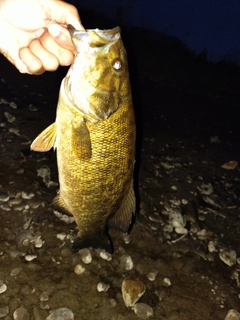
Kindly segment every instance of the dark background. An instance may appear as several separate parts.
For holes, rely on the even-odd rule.
[[[203,51],[208,52],[208,58],[215,62],[225,59],[240,62],[240,5],[239,0],[142,0],[90,0],[86,1],[78,0],[69,0],[69,2],[75,4],[79,9],[80,15],[84,23],[85,18],[81,8],[91,9],[97,13],[102,14],[112,19],[116,24],[125,25],[129,27],[135,26],[152,30],[156,30],[164,33],[167,35],[177,37],[198,54]],[[93,28],[99,27],[96,23]],[[87,23],[84,27],[88,28]]]

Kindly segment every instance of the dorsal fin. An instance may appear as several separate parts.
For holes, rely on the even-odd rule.
[[[30,147],[31,149],[32,150],[41,152],[45,152],[50,150],[54,145],[56,138],[56,123],[54,122],[39,134],[32,143]]]

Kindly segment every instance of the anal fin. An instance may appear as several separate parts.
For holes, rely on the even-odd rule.
[[[110,228],[119,229],[123,232],[126,233],[129,231],[131,224],[133,221],[134,216],[136,209],[136,200],[133,185],[133,179],[132,181],[129,190],[128,194],[125,197],[120,207],[115,214],[115,215],[108,220],[108,227]]]
[[[63,214],[70,215],[72,216],[72,214],[67,208],[65,204],[60,195],[57,195],[53,200],[52,205],[55,210],[58,211]]]

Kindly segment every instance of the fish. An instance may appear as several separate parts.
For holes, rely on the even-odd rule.
[[[68,28],[76,50],[74,60],[60,86],[55,122],[38,135],[31,145],[31,151],[46,152],[52,148],[56,149],[59,185],[59,190],[52,203],[54,209],[61,213],[73,216],[78,228],[78,233],[71,248],[75,251],[88,247],[104,249],[109,252],[113,252],[113,244],[108,232],[109,228],[115,228],[127,234],[135,218],[136,212],[136,201],[133,178],[134,174],[136,133],[136,128],[129,73],[127,55],[121,36],[120,27],[105,30],[97,29],[77,30],[69,24]]]

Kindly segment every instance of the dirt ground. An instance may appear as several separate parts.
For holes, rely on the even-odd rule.
[[[230,308],[240,312],[240,215],[239,206],[240,172],[237,163],[240,159],[239,126],[240,104],[239,83],[235,83],[236,73],[226,73],[226,66],[222,67],[229,81],[222,82],[221,67],[217,69],[215,85],[202,81],[203,72],[193,72],[188,80],[180,72],[173,73],[173,67],[163,73],[160,68],[152,72],[139,68],[133,87],[138,132],[136,178],[138,205],[137,218],[129,238],[114,230],[110,230],[115,250],[111,257],[98,250],[91,249],[76,253],[71,252],[71,243],[77,232],[75,223],[67,224],[59,220],[53,213],[50,204],[58,189],[57,183],[58,179],[55,152],[37,153],[29,151],[30,143],[43,129],[54,121],[60,83],[66,72],[65,68],[40,76],[21,75],[1,56],[0,63],[1,76],[0,83],[0,142],[1,146],[0,171],[0,318],[8,320],[13,319],[45,320],[53,310],[66,307],[70,314],[63,319],[82,319],[139,319],[224,320]],[[133,308],[125,306],[121,290],[123,279],[141,280],[146,288],[145,292]],[[209,71],[209,78],[213,79],[211,66],[205,65],[204,77]],[[41,178],[43,171],[48,176]],[[221,166],[228,163],[227,169]]]

